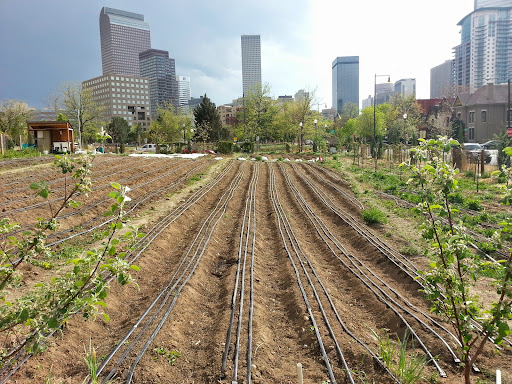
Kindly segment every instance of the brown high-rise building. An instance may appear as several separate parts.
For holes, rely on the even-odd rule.
[[[102,63],[103,75],[112,74],[140,76],[139,53],[151,48],[150,35],[150,31],[148,23],[144,21],[144,15],[106,7],[103,7],[100,14],[100,32]]]

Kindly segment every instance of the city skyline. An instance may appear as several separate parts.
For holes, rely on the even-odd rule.
[[[360,100],[373,93],[373,78],[375,73],[389,73],[393,82],[403,78],[417,78],[417,98],[429,98],[430,69],[453,57],[452,50],[460,41],[458,21],[473,10],[474,1],[466,0],[451,4],[433,0],[420,13],[409,8],[405,0],[397,0],[393,9],[379,2],[372,4],[375,17],[361,4],[344,5],[333,1],[285,1],[277,3],[266,0],[256,4],[248,4],[234,8],[224,1],[214,5],[206,2],[170,6],[152,1],[143,4],[130,0],[93,1],[69,4],[63,0],[55,0],[44,4],[35,1],[23,0],[19,2],[1,2],[0,7],[0,34],[5,51],[0,60],[0,99],[18,99],[40,108],[51,93],[67,80],[79,82],[101,75],[100,38],[98,31],[98,13],[102,7],[116,8],[144,15],[146,21],[151,27],[151,45],[168,51],[176,61],[176,75],[191,77],[194,83],[192,97],[207,94],[218,106],[242,96],[240,36],[244,34],[260,34],[261,38],[263,83],[268,82],[273,96],[295,93],[299,89],[316,90],[318,102],[331,104],[331,64],[334,57],[356,55],[360,57]],[[65,15],[59,23],[44,22],[62,9],[66,9]],[[168,14],[179,15],[173,23],[168,22]]]

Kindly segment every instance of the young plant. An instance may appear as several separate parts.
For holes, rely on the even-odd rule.
[[[93,319],[101,313],[108,322],[109,318],[100,308],[106,307],[105,300],[108,289],[108,280],[110,276],[115,276],[120,284],[126,284],[132,281],[129,271],[138,267],[129,265],[124,258],[126,251],[119,248],[120,241],[114,237],[115,233],[123,228],[124,204],[131,199],[126,195],[129,189],[118,184],[112,183],[114,190],[109,196],[115,200],[107,214],[113,216],[109,229],[109,235],[102,248],[88,251],[82,256],[76,257],[68,262],[72,267],[62,274],[35,284],[34,289],[18,298],[10,300],[10,290],[24,278],[19,269],[22,263],[29,262],[35,265],[56,253],[45,244],[47,233],[57,228],[59,214],[66,205],[78,206],[71,198],[77,194],[86,194],[90,188],[89,172],[90,162],[89,158],[72,159],[58,156],[55,164],[66,174],[70,173],[75,182],[64,196],[61,205],[55,209],[50,206],[51,215],[49,219],[40,221],[34,231],[27,231],[18,236],[9,235],[18,225],[12,224],[6,219],[0,220],[0,235],[3,241],[0,251],[0,334],[7,336],[2,340],[10,340],[10,344],[0,344],[0,364],[11,359],[19,351],[24,349],[31,354],[45,350],[45,338],[55,330],[59,328],[75,313],[80,312],[85,319]],[[47,200],[52,192],[44,181],[30,187],[41,197]],[[128,231],[123,237],[128,239],[139,235]]]
[[[423,200],[418,206],[424,214],[427,220],[426,230],[430,232],[433,242],[429,254],[431,258],[430,269],[424,273],[424,292],[432,305],[432,310],[443,317],[454,328],[455,334],[461,346],[459,354],[464,366],[464,379],[466,384],[471,384],[471,368],[482,351],[487,341],[492,338],[495,344],[500,344],[510,331],[506,321],[512,319],[512,285],[511,253],[502,263],[503,273],[497,275],[492,284],[497,288],[497,299],[491,306],[491,310],[486,310],[471,293],[471,288],[479,277],[478,272],[487,262],[471,252],[471,239],[467,236],[463,225],[455,219],[456,210],[451,206],[451,199],[457,188],[457,170],[443,160],[442,153],[450,150],[451,146],[458,143],[454,140],[441,137],[435,140],[420,140],[420,146],[413,150],[413,162],[400,165],[410,169],[414,176],[407,183],[414,187]],[[505,235],[512,232],[512,220],[502,223],[502,230],[495,233],[493,240],[498,247]],[[475,327],[475,322],[479,322],[482,327]]]

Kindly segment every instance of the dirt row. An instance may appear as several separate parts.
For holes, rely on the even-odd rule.
[[[298,281],[306,282],[306,274],[297,274],[292,265],[293,256],[286,250],[287,240],[271,198],[272,191],[276,194],[298,245],[323,284],[347,329],[374,352],[379,348],[372,331],[388,330],[392,338],[403,337],[406,327],[399,317],[360,281],[353,270],[340,261],[349,258],[332,250],[312,223],[319,222],[341,243],[349,254],[360,260],[398,295],[405,296],[417,308],[428,313],[429,307],[418,291],[418,285],[326,205],[306,181],[311,182],[337,206],[358,222],[360,207],[346,196],[351,193],[346,183],[330,173],[321,172],[309,164],[262,163],[233,161],[219,183],[168,227],[147,249],[136,262],[142,269],[136,276],[140,291],[133,286],[120,288],[113,283],[107,302],[111,321],[84,322],[78,317],[72,319],[58,336],[53,338],[47,352],[32,358],[10,381],[17,383],[41,382],[80,383],[89,374],[83,361],[84,347],[92,343],[100,359],[108,355],[144,312],[176,271],[203,225],[209,213],[213,211],[235,178],[240,178],[230,197],[225,197],[226,209],[219,217],[194,273],[179,295],[167,320],[137,365],[133,379],[133,383],[229,383],[233,381],[233,346],[231,346],[225,377],[220,374],[231,310],[231,306],[237,268],[240,233],[245,221],[244,210],[254,172],[258,169],[258,178],[255,186],[256,238],[254,257],[254,309],[252,343],[252,383],[296,383],[296,364],[300,362],[304,368],[304,382],[319,383],[327,381],[329,377],[321,351],[323,347],[338,383],[349,382],[340,357],[322,319],[319,305],[313,302],[309,313],[302,295],[313,297],[313,289],[307,285],[301,292]],[[327,317],[333,328],[349,368],[356,379],[383,383],[394,382],[362,346],[340,327],[331,311]],[[460,383],[460,378],[445,349],[436,337],[415,323],[415,329],[448,376],[443,383]],[[149,228],[161,218],[187,201],[190,190],[167,200],[152,201]],[[245,384],[247,334],[245,327],[241,337],[242,353],[237,381]],[[491,370],[499,361],[489,349],[484,355],[481,368]],[[116,382],[124,382],[130,363],[122,362]],[[172,364],[159,351],[174,351],[176,357]],[[435,376],[435,368],[429,364],[425,376]],[[209,176],[212,180],[220,171],[220,164]],[[322,296],[322,307],[329,308],[326,298]],[[508,361],[505,367],[510,368],[510,353],[505,351]],[[314,329],[311,316],[315,319],[318,329]],[[422,265],[426,261],[419,259],[415,263]],[[323,346],[319,342],[317,334],[321,335]],[[271,174],[276,184],[271,186]],[[395,238],[386,239],[392,244]]]

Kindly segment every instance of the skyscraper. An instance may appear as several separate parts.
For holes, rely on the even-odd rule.
[[[188,101],[190,100],[191,96],[190,77],[180,76],[176,76],[176,78],[178,85],[178,106],[182,108],[188,108]]]
[[[410,78],[406,79],[401,79],[396,82],[395,81],[394,90],[395,94],[400,95],[404,96],[402,97],[416,96],[416,79]]]
[[[247,95],[252,87],[259,85],[261,86],[262,81],[261,74],[261,52],[260,35],[241,35],[242,68],[243,96]]]
[[[480,8],[487,7],[512,7],[512,0],[475,0],[474,3],[474,8],[475,10]]]
[[[337,57],[332,64],[332,108],[336,109],[338,113],[341,113],[343,106],[347,103],[353,103],[359,107],[359,56],[347,56],[343,57]]]
[[[464,17],[458,24],[461,28],[461,44],[454,48],[455,59],[455,86],[466,87],[468,92],[472,93],[477,89],[490,82],[497,84],[504,83],[512,77],[512,39],[511,35],[512,27],[512,1],[509,0],[510,5],[506,7],[481,7],[482,4],[489,3],[492,1],[479,1],[474,4],[480,7]]]
[[[140,76],[139,57],[139,53],[151,48],[150,37],[150,31],[148,23],[144,21],[144,15],[106,7],[102,7],[99,20],[100,28],[101,51],[103,75],[110,74],[129,75]]]
[[[438,98],[449,97],[454,97],[453,86],[453,60],[446,60],[444,63],[430,69],[430,99]]]
[[[151,103],[151,113],[154,118],[158,108],[170,102],[176,109],[178,106],[178,86],[176,81],[175,64],[175,60],[169,57],[169,51],[154,49],[149,49],[139,53],[140,71],[141,76],[149,79],[149,87]]]

